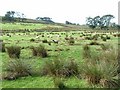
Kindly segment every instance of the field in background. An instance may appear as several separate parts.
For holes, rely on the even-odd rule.
[[[44,24],[37,23],[39,24],[33,23],[0,23],[0,26],[2,26],[2,30],[16,30],[23,29],[21,30],[28,29],[40,29],[48,27],[56,27],[60,28],[63,26],[58,25]]]

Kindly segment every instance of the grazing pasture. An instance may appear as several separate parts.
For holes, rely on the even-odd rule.
[[[2,87],[5,88],[103,88],[120,87],[118,77],[120,73],[120,71],[118,63],[119,54],[117,53],[119,52],[118,47],[120,45],[118,41],[120,37],[120,33],[118,31],[112,30],[85,30],[65,31],[61,30],[61,32],[56,31],[35,32],[37,31],[27,32],[6,32],[2,33],[2,36],[0,36],[0,43],[4,43],[2,45],[2,49],[0,53],[2,57],[0,67],[2,67],[2,72],[0,72],[1,79],[0,80],[2,80]],[[42,25],[42,24],[39,26],[35,23],[35,27],[46,27],[46,25]],[[22,28],[17,27],[14,29],[24,29],[29,28],[26,26],[24,27],[20,27]],[[9,24],[8,27],[2,27],[6,30],[10,29],[11,31],[14,27],[9,29]],[[31,24],[30,29],[36,29],[31,26],[32,25]]]
[[[0,23],[0,26],[2,26],[2,29],[5,30],[19,30],[30,29],[28,30],[36,29],[40,29],[48,27],[59,27],[59,28],[63,26],[55,25],[44,24],[36,23]]]

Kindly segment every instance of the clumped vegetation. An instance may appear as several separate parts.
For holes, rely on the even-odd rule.
[[[70,37],[68,41],[69,45],[74,45],[75,41],[73,37]]]
[[[99,43],[95,41],[91,41],[89,45],[101,45]]]
[[[49,75],[63,77],[69,77],[73,75],[78,75],[79,74],[78,67],[77,63],[75,61],[71,60],[67,60],[67,61],[57,59],[55,60],[54,60],[46,62],[44,66],[43,65],[42,74],[45,75]]]
[[[100,45],[102,49],[103,50],[108,50],[112,48],[110,44],[102,44]]]
[[[21,48],[20,46],[10,46],[8,47],[7,48],[7,52],[10,58],[20,58]]]
[[[109,37],[107,34],[106,39],[111,39],[110,36]]]
[[[91,58],[91,51],[89,45],[87,45],[87,44],[83,46],[83,58]]]
[[[32,38],[32,39],[29,40],[32,42],[34,42],[36,40]]]
[[[93,40],[97,40],[99,36],[98,34],[94,35],[92,37]]]
[[[48,43],[47,39],[45,39],[41,41],[44,43]]]
[[[39,56],[43,57],[43,58],[48,56],[48,55],[47,51],[43,45],[40,45],[36,47],[32,46],[31,48],[32,50],[33,56]]]
[[[95,87],[100,88],[100,87],[105,88],[115,88],[120,87],[119,84],[119,80],[118,78],[120,73],[120,69],[118,61],[119,57],[120,57],[118,49],[117,44],[120,45],[117,41],[118,39],[119,33],[115,31],[112,31],[112,32],[108,30],[104,31],[100,30],[79,30],[79,25],[78,27],[74,26],[76,31],[68,31],[74,29],[73,26],[69,25],[67,27],[61,28],[55,27],[57,28],[49,27],[45,28],[45,33],[44,30],[36,29],[14,30],[10,30],[4,31],[3,35],[3,39],[5,44],[5,48],[3,45],[3,47],[6,51],[7,53],[5,53],[1,52],[0,53],[3,57],[2,62],[4,63],[0,66],[3,66],[2,70],[3,81],[3,87],[14,87],[21,87],[19,86],[28,87],[41,87],[39,88],[46,87],[53,88],[53,87],[61,89],[72,88],[84,88],[82,87],[91,88]],[[24,86],[24,84],[28,81],[32,82],[31,83]],[[24,26],[28,26],[33,23],[26,24],[28,23],[24,23]],[[13,80],[15,81],[10,82],[6,80]],[[11,46],[9,45],[14,45],[12,44],[16,44],[15,46]],[[54,30],[60,30],[60,32],[56,31]],[[8,52],[9,57],[6,56]],[[17,23],[13,23],[14,26]],[[52,30],[49,32],[46,30]],[[26,81],[24,82],[20,81],[22,80]],[[31,62],[30,64],[28,63]]]
[[[107,38],[105,37],[102,38],[103,41],[107,41]]]
[[[6,51],[5,48],[5,43],[2,42],[0,46],[1,48],[0,47],[1,52],[5,52]]]
[[[85,39],[88,40],[92,40],[93,38],[89,36],[86,36]]]
[[[87,58],[88,60],[86,61],[85,59],[85,61],[82,65],[83,69],[81,69],[82,72],[85,77],[90,84],[96,85],[98,84],[102,86],[102,87],[113,88],[113,87],[116,88],[120,87],[119,83],[117,70],[118,70],[118,65],[119,67],[117,60],[117,50],[113,49],[109,49],[109,51],[105,51],[100,53],[101,54],[96,57],[98,58],[94,58],[93,56],[91,58]],[[90,54],[92,55],[94,54]]]
[[[7,67],[6,70],[7,72],[5,76],[4,75],[4,79],[10,80],[14,80],[19,78],[20,77],[24,77],[30,75],[32,75],[32,69],[30,65],[26,62],[24,61],[26,60],[16,59],[12,59],[14,60],[10,60],[6,67]]]

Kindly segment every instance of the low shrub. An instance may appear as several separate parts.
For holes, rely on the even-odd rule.
[[[30,38],[30,42],[34,42],[36,40],[32,38],[31,40]]]
[[[37,56],[37,48],[33,46],[31,46],[30,49],[32,49],[32,54],[33,56]]]
[[[73,75],[78,75],[79,74],[78,67],[77,63],[74,61],[73,60],[65,61],[57,59],[58,60],[47,61],[44,65],[42,70],[42,74],[45,75],[49,75],[63,77],[69,77]]]
[[[101,35],[101,39],[105,38],[103,37],[105,36]]]
[[[68,41],[69,45],[73,45],[75,42],[74,38],[72,36]]]
[[[80,71],[84,71],[81,73],[83,73],[85,77],[83,78],[87,79],[88,83],[91,84],[98,84],[100,82],[101,76],[100,70],[96,67],[98,67],[97,64],[94,64],[94,65],[90,62],[85,63],[87,64],[84,63],[82,67],[84,68]]]
[[[120,87],[119,83],[118,72],[118,66],[119,68],[117,57],[117,52],[116,54],[114,50],[115,49],[111,49],[107,52],[101,52],[99,56],[98,54],[96,59],[98,60],[94,60],[93,56],[86,61],[81,65],[82,69],[81,70],[82,73],[84,78],[86,78],[89,83],[89,84],[98,85],[98,84],[105,88],[116,88]],[[113,54],[114,52],[114,55],[111,54]]]
[[[100,45],[103,51],[104,50],[108,50],[112,48],[110,45],[111,44],[102,44]]]
[[[93,85],[99,84],[103,86],[104,87],[108,87],[109,88],[112,87],[117,87],[119,84],[116,82],[114,82],[114,77],[115,78],[117,75],[117,71],[118,65],[115,63],[110,63],[106,61],[101,61],[95,64],[96,63],[88,62],[88,61],[84,63],[82,67],[83,67],[83,72],[81,72],[85,74],[84,75],[87,80],[90,84],[95,84]],[[113,84],[109,85],[109,87],[108,86],[109,83],[108,82],[104,82],[101,80],[112,81],[112,83],[115,83]],[[115,79],[117,82],[118,80],[119,79]],[[117,86],[112,86],[115,84]]]
[[[99,36],[98,34],[94,35],[92,37],[93,40],[97,40]]]
[[[10,72],[6,72],[4,75],[3,77],[2,75],[2,79],[5,80],[14,80],[18,79],[18,77],[17,73]]]
[[[120,87],[119,82],[119,77],[118,79],[119,75],[117,71],[119,66],[118,64],[119,63],[115,61],[115,62],[102,61],[101,64],[102,68],[101,66],[102,77],[100,81],[100,85],[105,88],[116,88]]]
[[[89,45],[100,45],[98,42],[94,41],[92,41],[92,43],[91,41]]]
[[[109,46],[110,48],[102,52],[101,52],[99,56],[100,56],[99,59],[100,57],[101,62],[102,60],[113,63],[115,62],[118,63],[118,59],[119,55],[118,54],[118,50],[117,49],[112,47],[113,46]]]
[[[14,60],[10,60],[6,67],[7,75],[3,78],[9,80],[14,80],[20,77],[29,76],[27,75],[32,75],[32,70],[31,65],[26,62],[25,60],[17,59],[12,59]]]
[[[44,37],[44,35],[41,36]]]
[[[78,65],[73,59],[69,61],[67,61],[64,65],[64,66],[66,69],[66,76],[78,75],[79,73],[78,69]]]
[[[120,34],[113,34],[114,37],[120,37]]]
[[[6,51],[5,48],[5,43],[1,42],[3,43],[0,43],[1,45],[0,46],[0,50],[1,52],[5,52]]]
[[[109,37],[107,34],[106,39],[110,39],[110,35]]]
[[[67,37],[65,37],[65,40],[69,40],[69,38]]]
[[[10,46],[5,48],[7,48],[7,51],[10,58],[19,58],[20,56],[21,51],[21,47],[17,46]]]
[[[87,44],[83,46],[83,56],[82,54],[83,58],[91,58],[91,53],[90,48]]]
[[[41,41],[44,43],[48,43],[47,39],[45,39]]]
[[[43,45],[39,45],[38,47],[33,47],[35,46],[31,47],[33,55],[34,56],[39,56],[43,57],[43,58],[48,56],[47,51],[44,47]]]
[[[105,37],[102,38],[103,41],[107,41],[107,38]]]
[[[86,36],[85,39],[88,40],[92,40],[92,37],[88,36]]]

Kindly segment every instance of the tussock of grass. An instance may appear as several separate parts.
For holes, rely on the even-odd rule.
[[[2,52],[6,52],[5,47],[5,43],[1,42],[0,45],[0,51]]]
[[[41,41],[44,43],[48,43],[47,39],[45,39]]]
[[[99,45],[101,44],[95,41],[93,41],[88,44],[90,45]]]
[[[112,48],[110,44],[102,44],[100,45],[102,49],[103,50],[110,50]]]
[[[20,58],[21,48],[22,47],[16,46],[9,46],[8,48],[7,46],[7,51],[10,58]]]
[[[73,75],[77,75],[79,73],[78,70],[78,66],[76,62],[72,60],[67,60],[67,61],[56,59],[57,60],[47,61],[43,67],[42,72],[43,75],[49,75],[56,76],[65,77],[69,77]]]
[[[75,41],[73,37],[70,37],[68,41],[69,45],[74,45]]]
[[[83,58],[91,58],[91,53],[89,45],[87,45],[87,44],[83,46],[83,55],[82,53]]]
[[[107,38],[105,37],[102,38],[103,41],[107,41]]]
[[[36,40],[32,38],[32,39],[29,40],[32,42],[34,42]]]
[[[6,70],[7,72],[5,77],[4,75],[4,79],[10,80],[14,80],[20,78],[18,77],[22,77],[32,75],[32,69],[30,65],[31,64],[28,64],[25,60],[17,59],[12,59],[14,60],[10,60],[6,67],[7,67]]]
[[[119,87],[118,80],[119,82],[118,78],[114,79],[116,78],[114,77],[118,77],[118,68],[119,66],[117,60],[117,56],[116,49],[111,49],[108,51],[100,52],[100,56],[99,54],[96,58],[91,54],[92,55],[91,58],[87,58],[89,59],[85,61],[82,65],[83,68],[81,69],[82,73],[89,83],[90,84],[96,85],[98,84],[102,86],[103,87],[111,88],[112,87]]]
[[[43,58],[48,56],[47,51],[44,47],[43,45],[39,45],[38,47],[34,47],[34,46],[31,47],[33,55],[34,56],[39,56],[43,57]]]

